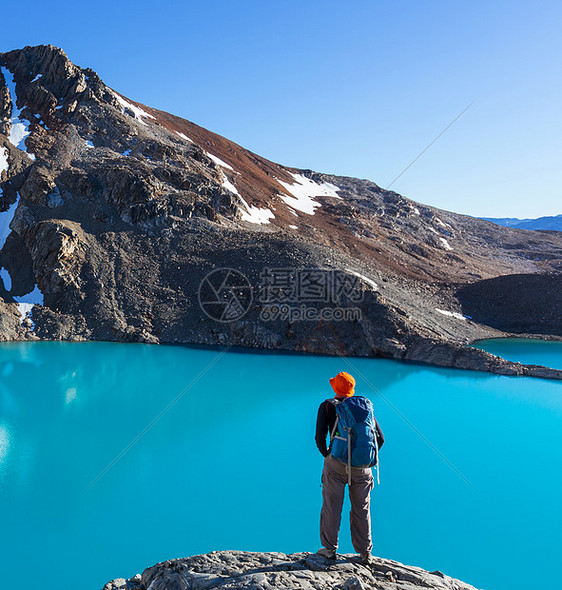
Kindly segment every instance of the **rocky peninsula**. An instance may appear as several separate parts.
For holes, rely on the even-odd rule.
[[[0,340],[94,340],[201,345],[383,358],[514,375],[561,378],[562,372],[544,367],[522,365],[467,346],[476,339],[521,335],[548,338],[562,338],[562,232],[511,228],[415,202],[372,182],[279,165],[189,121],[134,101],[105,85],[96,72],[73,64],[60,48],[39,45],[0,54]]]

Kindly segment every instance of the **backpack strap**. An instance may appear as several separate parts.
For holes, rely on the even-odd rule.
[[[336,413],[336,418],[333,429],[332,430],[330,434],[330,440],[331,442],[334,438],[335,434],[338,424],[339,420],[339,417]]]
[[[332,430],[330,434],[330,445],[334,439],[339,420],[339,416],[336,410],[336,419]],[[327,400],[327,402],[331,404],[335,407],[341,403],[340,401],[333,398]],[[326,410],[327,412],[327,408],[326,406]]]
[[[376,418],[374,418],[375,426],[374,437],[375,450],[376,454],[375,456],[376,458],[376,462],[374,468],[376,469],[377,479],[377,484],[380,485],[380,469],[379,454],[379,450],[377,434],[377,428],[378,424],[377,423]],[[373,416],[374,417],[374,413]]]
[[[351,487],[352,483],[351,476],[351,431],[348,431],[348,445],[347,443],[348,457],[347,469],[348,475],[348,487]]]
[[[351,432],[344,428],[346,430],[347,438],[340,436],[335,436],[336,428],[338,424],[339,420],[339,415],[336,410],[336,420],[331,438],[331,440],[337,438],[347,441],[347,460],[346,469],[348,476],[348,486],[352,486],[351,476],[352,472],[351,469]],[[332,398],[327,400],[336,407],[344,402],[348,398],[340,399]]]

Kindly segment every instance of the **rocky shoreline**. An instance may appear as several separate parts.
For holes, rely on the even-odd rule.
[[[417,567],[404,565],[395,561],[375,557],[371,565],[363,565],[357,555],[338,555],[335,562],[310,553],[296,553],[292,554],[231,551],[218,551],[202,555],[166,561],[145,569],[143,573],[128,579],[121,578],[109,581],[102,590],[199,590],[226,589],[271,590],[275,589],[292,590],[416,590],[420,588],[431,590],[476,590],[473,586],[447,576],[439,571],[429,572]]]

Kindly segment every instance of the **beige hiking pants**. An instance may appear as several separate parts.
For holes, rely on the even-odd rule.
[[[328,549],[336,550],[338,545],[338,539],[345,488],[348,482],[348,476],[345,465],[328,455],[325,459],[322,475],[322,492],[323,502],[320,521],[320,528],[321,544]],[[351,537],[353,546],[356,552],[360,554],[371,553],[372,547],[370,509],[370,493],[374,486],[373,477],[371,468],[352,468],[351,483],[349,494],[351,504],[350,519]]]

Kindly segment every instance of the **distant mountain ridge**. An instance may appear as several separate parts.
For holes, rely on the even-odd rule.
[[[562,231],[562,214],[554,216],[545,216],[533,219],[505,218],[496,218],[480,217],[480,218],[497,224],[501,226],[532,230],[549,230]]]
[[[52,46],[36,46],[0,54],[0,340],[108,340],[157,343],[179,343],[360,356],[374,356],[501,373],[560,377],[562,372],[519,365],[465,345],[476,339],[522,333],[562,338],[562,233],[529,232],[417,203],[370,181],[287,167],[271,161],[185,119],[133,101],[105,85],[95,71],[74,65],[62,50]]]

